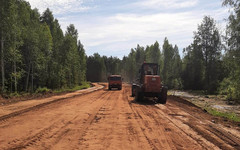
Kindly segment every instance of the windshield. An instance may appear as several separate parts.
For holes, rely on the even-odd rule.
[[[110,77],[109,80],[116,81],[120,81],[121,79],[121,77]]]
[[[157,75],[158,73],[158,65],[153,65],[145,64],[143,67],[144,75]]]

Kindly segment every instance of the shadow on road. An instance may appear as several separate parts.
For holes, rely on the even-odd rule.
[[[153,105],[157,104],[156,100],[154,99],[150,99],[152,98],[148,99],[150,98],[143,98],[145,99],[141,99],[143,100],[139,102],[134,99],[135,100],[130,101],[130,103],[133,103],[141,105]]]
[[[117,88],[115,88],[110,90],[108,89],[104,89],[104,91],[122,91],[117,89]]]

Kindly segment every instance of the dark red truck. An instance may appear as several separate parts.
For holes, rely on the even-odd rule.
[[[108,78],[108,89],[111,90],[113,88],[117,88],[119,90],[123,89],[122,88],[122,79],[121,75],[110,75]]]

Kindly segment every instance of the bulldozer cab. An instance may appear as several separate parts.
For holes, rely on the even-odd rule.
[[[158,64],[154,63],[143,63],[141,69],[139,71],[140,78],[140,82],[143,83],[144,79],[144,76],[147,75],[158,75],[159,71],[158,72],[159,68]]]
[[[139,72],[141,75],[141,76],[148,75],[158,75],[159,69],[159,68],[158,64],[152,63],[144,63],[141,68]]]

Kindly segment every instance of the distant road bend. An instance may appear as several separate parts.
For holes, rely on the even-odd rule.
[[[79,149],[112,149],[110,150],[121,149],[125,150],[132,149],[157,149],[161,150],[180,149],[185,149],[189,150],[196,149],[240,149],[240,132],[238,127],[231,125],[227,126],[219,122],[212,121],[212,117],[200,109],[188,102],[177,97],[169,96],[166,105],[156,104],[153,101],[145,100],[141,103],[135,102],[133,97],[131,97],[131,85],[124,84],[122,90],[112,90],[110,91],[106,88],[89,93],[76,96],[47,104],[37,108],[30,109],[30,110],[5,119],[0,120],[0,149],[53,149],[58,150],[62,149],[66,150]]]

